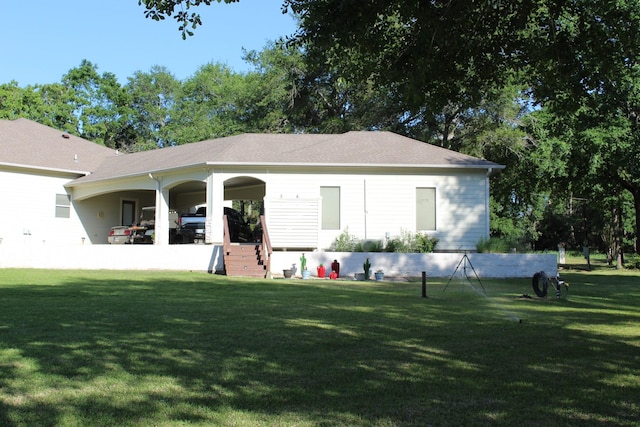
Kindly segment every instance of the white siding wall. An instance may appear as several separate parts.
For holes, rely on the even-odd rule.
[[[437,229],[436,237],[441,240],[438,244],[439,249],[456,250],[466,250],[475,249],[476,243],[482,238],[487,238],[486,220],[489,214],[486,210],[485,197],[485,189],[486,175],[482,173],[472,174],[461,174],[439,177],[436,187]]]
[[[481,171],[474,172],[450,170],[425,175],[375,170],[363,174],[355,168],[339,173],[326,169],[289,170],[239,169],[217,169],[211,184],[215,185],[235,176],[250,176],[266,182],[265,211],[274,247],[327,249],[338,235],[345,230],[361,239],[384,239],[387,232],[392,238],[403,231],[416,232],[416,187],[431,187],[436,188],[437,230],[428,233],[440,239],[437,250],[473,250],[477,242],[487,235],[486,174]],[[123,198],[136,200],[139,207],[154,204],[154,192],[131,189],[72,201],[71,218],[55,218],[55,195],[67,193],[63,185],[71,178],[2,171],[0,177],[3,199],[0,209],[0,236],[5,244],[27,244],[52,242],[68,245],[104,243],[110,227],[119,224],[119,207]],[[322,186],[340,186],[340,230],[321,230],[321,203],[320,190]]]
[[[55,218],[56,194],[68,194],[63,185],[69,181],[70,177],[52,177],[36,173],[16,173],[9,171],[0,171],[0,187],[2,191],[2,202],[0,209],[0,237],[3,245],[30,245],[47,243],[68,244],[81,244],[84,236],[86,241],[88,236],[84,232],[75,210],[71,206],[69,218]]]
[[[56,194],[67,194],[67,189],[63,186],[73,178],[66,176],[54,177],[36,173],[0,171],[0,186],[2,193],[2,202],[0,206],[0,237],[3,245],[73,245],[106,244],[109,230],[113,225],[120,225],[120,207],[123,199],[135,201],[138,211],[143,206],[154,205],[154,193],[149,191],[119,191],[81,200],[74,200],[71,196],[70,218],[55,218]]]
[[[372,172],[366,175],[351,173],[318,173],[314,174],[278,173],[271,171],[268,175],[256,176],[266,182],[267,200],[284,199],[305,204],[309,199],[320,198],[320,186],[339,186],[341,194],[341,230],[319,230],[318,249],[326,249],[342,231],[346,230],[361,239],[385,239],[387,232],[391,237],[398,236],[403,231],[416,232],[416,187],[432,187],[436,189],[437,230],[428,233],[440,239],[437,249],[442,250],[472,250],[481,238],[487,237],[486,223],[488,214],[485,210],[486,176],[484,172],[475,173],[451,171],[428,175],[397,174],[393,175]],[[270,230],[276,211],[270,212],[267,208],[266,215]],[[285,215],[280,210],[277,215]],[[295,227],[290,227],[292,233]]]

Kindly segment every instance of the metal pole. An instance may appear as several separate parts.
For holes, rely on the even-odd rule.
[[[422,273],[422,298],[428,298],[426,292],[426,273],[424,270]]]

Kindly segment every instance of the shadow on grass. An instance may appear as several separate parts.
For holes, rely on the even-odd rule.
[[[629,310],[640,303],[637,278],[621,289],[598,278],[575,276],[576,290],[567,300],[530,304],[513,299],[513,291],[526,281],[484,281],[490,296],[486,297],[466,287],[452,284],[442,293],[446,280],[430,284],[429,299],[420,298],[419,284],[304,281],[260,281],[232,279],[206,275],[134,274],[128,279],[107,279],[82,272],[60,284],[1,286],[0,348],[0,425],[144,425],[165,423],[264,425],[507,425],[592,424],[631,425],[638,409],[632,397],[640,392],[637,373],[637,311]]]

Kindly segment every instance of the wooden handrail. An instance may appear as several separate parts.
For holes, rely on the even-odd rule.
[[[266,254],[266,262],[267,272],[270,272],[271,268],[270,266],[270,262],[272,250],[270,239],[266,222],[264,215],[260,215],[260,221],[262,229],[262,244]]]
[[[225,269],[226,272],[227,262],[227,253],[229,252],[231,244],[230,238],[230,234],[229,230],[228,221],[227,214],[223,215],[223,225],[224,229],[223,242],[223,258]]]

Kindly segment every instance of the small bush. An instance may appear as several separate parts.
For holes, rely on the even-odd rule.
[[[355,244],[354,252],[382,252],[384,249],[384,243],[380,240],[363,240]]]
[[[415,237],[417,252],[422,253],[430,253],[434,251],[439,239],[435,238],[436,237],[431,237],[426,234],[420,233],[416,233]]]
[[[429,253],[434,251],[439,239],[427,235],[423,233],[412,233],[403,229],[400,235],[390,239],[387,243],[386,250],[387,252],[408,253]]]
[[[349,233],[346,228],[334,241],[330,247],[330,251],[337,252],[355,252],[356,247],[359,242],[357,238]]]
[[[627,254],[629,255],[625,255],[624,263],[624,267],[627,269],[640,269],[640,257],[636,254]]]
[[[385,247],[385,252],[401,252],[401,241],[398,239],[390,239],[387,243]]]
[[[387,242],[386,251],[389,252],[404,253],[408,253],[415,252],[416,245],[415,244],[415,237],[410,231],[402,230],[399,236],[395,236]]]
[[[344,252],[385,252],[408,253],[428,253],[433,252],[439,240],[422,233],[413,233],[409,231],[403,230],[399,236],[395,236],[385,243],[381,240],[374,240],[370,239],[364,240],[359,240],[345,229],[334,241],[329,248],[329,251]]]

